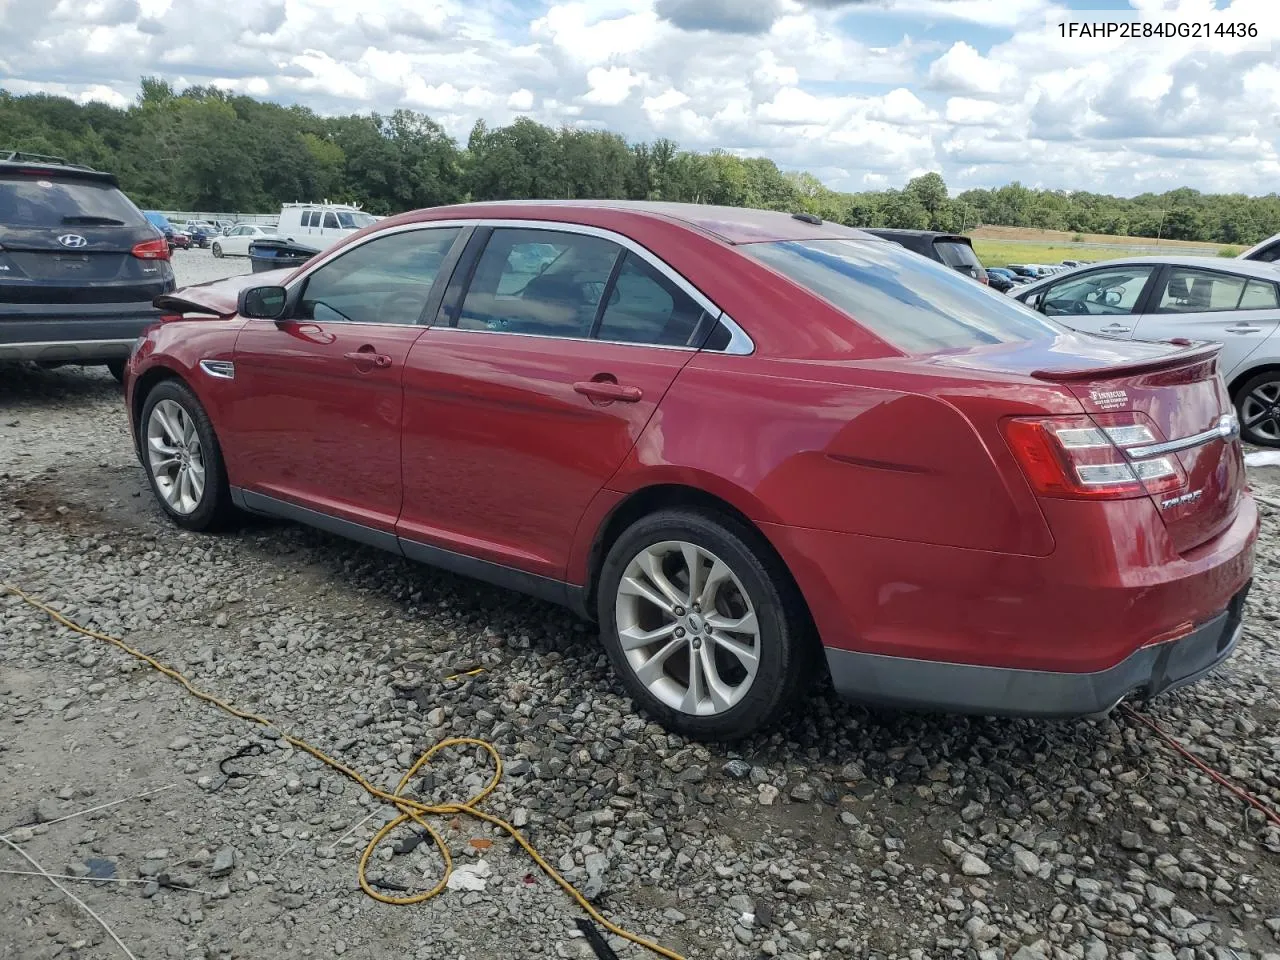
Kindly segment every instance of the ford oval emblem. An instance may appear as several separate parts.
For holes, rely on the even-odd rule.
[[[70,248],[81,248],[87,246],[88,242],[86,238],[80,235],[72,234],[68,234],[57,237],[58,241],[64,246]]]

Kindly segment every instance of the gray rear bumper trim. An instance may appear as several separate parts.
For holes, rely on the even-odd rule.
[[[54,363],[127,359],[136,338],[126,339],[46,341],[11,344],[0,344],[0,360],[24,360]]]
[[[913,659],[826,648],[827,661],[837,693],[851,700],[911,709],[996,716],[1073,717],[1105,712],[1130,695],[1148,698],[1199,679],[1231,656],[1242,632],[1241,614],[1247,587],[1234,598],[1229,609],[1178,640],[1142,648],[1109,669],[1091,673],[1052,672]]]

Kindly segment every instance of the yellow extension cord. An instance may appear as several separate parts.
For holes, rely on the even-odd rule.
[[[349,778],[374,797],[395,807],[400,814],[377,831],[363,852],[358,865],[358,884],[367,895],[380,902],[393,905],[408,905],[426,902],[445,890],[453,869],[453,861],[444,838],[424,817],[466,815],[502,829],[518,843],[544,873],[557,883],[598,924],[613,934],[669,960],[686,960],[681,955],[615,925],[599,913],[578,890],[555,870],[510,823],[476,808],[499,784],[503,770],[501,757],[492,743],[476,738],[448,738],[437,743],[419,757],[402,778],[393,792],[387,792],[375,786],[354,770],[305,741],[280,731],[282,739]],[[410,821],[422,827],[434,840],[444,863],[444,872],[437,884],[427,891],[397,898],[380,892],[367,881],[367,865],[376,848],[395,830]],[[495,768],[492,777],[482,790],[465,803],[443,804],[426,804],[400,795],[419,769],[441,750],[455,746],[474,746],[482,748],[492,757]],[[117,638],[91,630],[72,621],[53,608],[9,584],[3,584],[3,590],[14,595],[76,633],[111,644],[182,685],[193,696],[237,718],[279,731],[279,727],[267,718],[239,709],[193,685],[185,676]]]

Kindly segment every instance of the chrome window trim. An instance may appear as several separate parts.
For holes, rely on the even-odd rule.
[[[443,220],[422,221],[379,230],[326,255],[285,286],[291,295],[296,284],[304,283],[311,274],[339,256],[376,239],[398,233],[440,228],[487,227],[493,228],[535,230],[592,236],[612,242],[633,253],[666,277],[730,332],[730,341],[724,350],[706,352],[734,355],[748,355],[754,352],[755,345],[748,333],[722,309],[671,266],[641,244],[613,231],[593,226],[556,221],[482,218],[460,218]],[[592,338],[548,337],[544,339],[576,340],[639,347],[654,347],[650,344]],[[465,330],[471,332],[543,337],[539,334],[517,334],[504,331],[487,331]],[[697,351],[694,347],[668,347],[663,348]]]
[[[1136,447],[1121,448],[1128,458],[1132,460],[1144,459],[1183,451],[1207,444],[1215,440],[1232,441],[1240,435],[1240,426],[1236,414],[1228,413],[1220,416],[1213,427],[1200,433],[1160,443]]]

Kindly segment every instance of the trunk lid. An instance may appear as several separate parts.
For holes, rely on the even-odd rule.
[[[280,285],[293,273],[293,269],[278,270],[247,274],[185,287],[174,292],[157,297],[154,301],[154,306],[162,310],[183,313],[201,313],[222,316],[231,316],[237,312],[239,295],[242,290],[254,287]]]
[[[1233,521],[1244,482],[1244,466],[1230,399],[1218,369],[1219,344],[1164,342],[1109,341],[1066,333],[1050,341],[1032,341],[933,357],[931,363],[1019,376],[1057,384],[1070,391],[1089,415],[1105,419],[1107,415],[1134,413],[1145,416],[1157,431],[1156,444],[1199,437],[1201,442],[1163,454],[1176,459],[1188,479],[1183,489],[1151,497],[1177,550],[1184,553],[1212,539]]]

